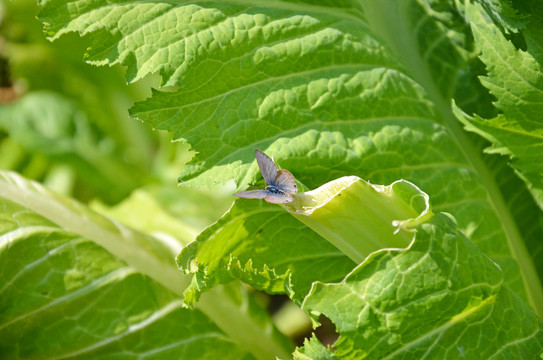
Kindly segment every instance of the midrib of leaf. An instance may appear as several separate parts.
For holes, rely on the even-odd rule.
[[[406,7],[410,6],[410,2],[406,0],[380,0],[376,1],[360,1],[361,5],[365,11],[369,24],[376,32],[382,36],[405,66],[410,75],[425,89],[428,96],[432,101],[443,118],[444,123],[468,161],[479,176],[488,193],[488,200],[501,221],[513,258],[517,260],[530,305],[535,309],[539,316],[543,316],[543,290],[534,266],[526,249],[511,212],[506,205],[495,179],[483,160],[480,153],[469,140],[460,124],[452,112],[449,99],[442,98],[440,89],[434,81],[426,64],[421,57],[418,51],[418,43],[415,32],[409,27],[403,14],[407,13]]]
[[[244,320],[250,316],[240,316],[240,312],[250,312],[250,305],[245,301],[238,305],[231,301],[224,301],[228,298],[225,286],[218,286],[202,294],[197,304],[197,307],[206,309],[205,313],[211,318],[222,318],[229,321],[230,331],[239,334],[239,336],[246,339],[246,344],[255,356],[260,355],[259,359],[268,359],[272,356],[286,359],[292,356],[284,349],[280,349],[273,337],[273,327],[271,322],[267,323],[266,327],[262,328],[255,327],[254,322]],[[267,339],[264,342],[265,337],[263,335],[267,335]],[[225,300],[217,301],[217,298]],[[263,333],[261,337],[257,335]]]
[[[181,276],[179,271],[172,265],[167,264],[145,250],[127,243],[120,246],[119,236],[96,224],[91,219],[76,212],[62,203],[55,201],[47,194],[42,194],[43,190],[38,188],[27,189],[26,183],[20,181],[19,186],[4,181],[0,189],[0,196],[23,206],[37,213],[67,230],[92,240],[113,254],[152,278],[171,291],[181,296],[185,287],[189,284],[190,280]],[[13,177],[9,180],[16,181],[20,180]]]
[[[314,5],[308,2],[300,3],[294,3],[290,1],[267,1],[264,3],[258,0],[257,1],[237,0],[230,0],[228,3],[244,5],[248,7],[254,7],[265,6],[265,8],[284,10],[291,10],[298,13],[304,13],[309,12],[327,14],[331,14],[339,18],[348,19],[357,22],[359,22],[363,14],[353,8],[345,9],[338,7]]]

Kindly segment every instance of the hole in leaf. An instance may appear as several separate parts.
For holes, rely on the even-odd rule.
[[[306,338],[308,339],[311,338],[312,333],[314,333],[321,343],[325,346],[332,346],[338,339],[339,335],[333,322],[328,318],[325,315],[321,314],[318,321],[321,325],[314,330],[308,332],[302,336],[295,339],[296,346],[303,346],[303,343]]]

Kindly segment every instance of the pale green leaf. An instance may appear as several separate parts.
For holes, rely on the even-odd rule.
[[[178,354],[187,346],[192,349],[189,358],[202,356],[200,346],[210,349],[213,358],[231,346],[234,359],[244,356],[266,359],[290,354],[290,343],[275,330],[264,313],[245,292],[237,288],[216,287],[210,297],[202,298],[195,316],[188,310],[181,310],[182,293],[191,281],[179,271],[173,257],[181,248],[179,242],[169,241],[132,230],[117,222],[101,216],[75,201],[58,196],[40,185],[9,172],[1,172],[0,177],[0,199],[3,203],[6,231],[1,237],[2,273],[7,275],[2,295],[2,308],[10,308],[3,315],[10,318],[3,322],[11,343],[1,343],[7,353],[16,352],[18,347],[24,345],[41,357],[59,357],[58,352],[65,352],[75,345],[74,356],[82,355],[84,351],[98,351],[88,356],[98,357],[124,350],[121,331],[135,331],[144,325],[152,326],[170,312],[187,312],[188,319],[165,320],[171,336],[164,340],[180,348],[171,349],[157,340],[157,349]],[[82,343],[65,341],[58,335],[54,335],[50,354],[40,355],[41,343],[49,341],[43,329],[54,319],[59,321],[57,332],[72,331],[74,338],[81,338]],[[197,333],[192,341],[190,330],[199,331],[200,327],[189,319],[194,316],[205,319],[201,323],[212,330],[210,336],[201,338],[204,343],[198,345],[199,337]],[[151,351],[155,343],[152,337],[144,341],[136,334],[134,339],[141,342],[142,352]],[[124,305],[137,307],[136,319],[123,320]],[[176,341],[179,332],[189,332],[187,341]],[[43,333],[36,342],[28,341],[35,332]],[[65,306],[75,312],[64,319],[63,313]],[[44,326],[34,324],[33,315],[39,316]],[[214,349],[214,343],[225,342],[225,347]],[[18,310],[19,306],[27,302],[33,306]],[[87,335],[86,326],[98,327]],[[244,336],[240,328],[251,332],[251,337]],[[29,214],[29,225],[23,222],[25,214]],[[160,330],[153,329],[154,336],[162,336]],[[130,328],[128,320],[141,325]],[[24,279],[26,268],[30,272],[29,279]],[[174,328],[178,321],[183,328]],[[148,305],[137,305],[139,300]],[[75,247],[81,242],[82,249]]]
[[[179,358],[205,359],[210,358],[239,359],[247,355],[201,311],[184,309],[179,296],[120,260],[92,241],[76,233],[64,230],[56,224],[34,212],[1,197],[0,204],[1,229],[0,234],[0,257],[2,284],[0,288],[0,355],[6,359],[31,358],[51,358],[84,359],[111,357],[127,359],[139,356],[158,359]]]
[[[431,213],[427,195],[408,182],[400,181],[388,186],[374,186],[356,177],[352,176],[335,180],[315,190],[296,195],[293,203],[285,205],[289,213],[280,207],[265,206],[263,201],[238,200],[225,216],[201,233],[197,240],[183,249],[176,261],[185,272],[194,274],[193,282],[186,292],[186,301],[191,305],[202,292],[219,284],[238,278],[255,287],[271,293],[288,293],[292,299],[299,302],[306,294],[314,281],[332,281],[340,279],[369,254],[382,248],[395,248],[408,247],[413,237],[408,233],[393,234],[395,230],[414,226]],[[359,241],[353,241],[353,234],[359,234]]]

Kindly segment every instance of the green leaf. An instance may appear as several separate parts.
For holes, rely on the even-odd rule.
[[[317,282],[303,304],[303,308],[316,314],[323,313],[336,324],[340,337],[334,345],[336,357],[344,359],[403,359],[410,358],[469,359],[494,358],[501,359],[514,358],[523,359],[536,358],[543,350],[543,333],[540,322],[532,310],[506,286],[502,270],[459,232],[453,220],[444,214],[438,214],[429,222],[418,226],[414,243],[407,250],[383,250],[372,254],[341,282],[333,284]]]
[[[0,260],[2,277],[0,295],[0,352],[3,358],[96,358],[107,357],[130,358],[137,355],[164,358],[183,356],[189,358],[219,358],[239,359],[247,355],[205,315],[199,310],[189,310],[182,307],[182,300],[174,293],[113,255],[92,241],[76,233],[64,230],[56,224],[36,213],[4,198],[0,198],[0,216],[1,220],[0,241]]]
[[[297,195],[293,203],[284,206],[299,220],[321,234],[354,260],[363,262],[342,280],[339,267],[326,267],[326,275],[319,273],[320,269],[312,267],[314,254],[320,251],[322,259],[331,256],[318,249],[316,240],[303,249],[303,241],[291,242],[292,254],[302,254],[311,260],[305,264],[299,259],[284,257],[289,254],[280,236],[268,237],[274,246],[273,250],[282,252],[282,257],[272,255],[258,232],[265,222],[274,222],[274,231],[285,232],[280,223],[289,228],[295,227],[287,219],[277,220],[273,208],[284,214],[280,207],[269,207],[269,211],[252,214],[257,205],[245,212],[249,219],[232,216],[242,203],[263,205],[263,201],[238,200],[230,213],[201,235],[203,239],[189,245],[177,259],[182,267],[196,273],[188,294],[191,301],[201,291],[232,278],[239,278],[252,285],[270,292],[279,291],[270,284],[279,283],[295,300],[304,294],[308,283],[312,283],[312,289],[303,301],[303,308],[317,315],[324,314],[334,321],[341,336],[334,346],[334,356],[341,358],[384,358],[421,357],[426,353],[438,358],[479,357],[487,358],[494,353],[504,357],[529,358],[543,350],[543,333],[540,329],[540,323],[532,309],[508,287],[502,270],[461,233],[449,215],[431,213],[427,195],[404,180],[386,187],[371,185],[352,176],[331,182],[318,189]],[[296,358],[307,358],[306,351],[317,358],[326,358],[330,354],[321,346],[311,343],[308,348],[297,352]],[[291,267],[282,273],[289,276],[289,282],[275,271],[284,265],[273,266],[273,259],[285,259]],[[318,279],[334,274],[338,279],[327,285],[327,281],[315,281],[299,269],[308,270]],[[472,346],[473,338],[489,338],[483,345]],[[404,236],[406,250],[398,250],[398,242]],[[259,273],[252,268],[253,261],[266,270]],[[443,346],[433,346],[440,339],[446,339]],[[240,266],[239,258],[246,259],[247,266]],[[297,234],[309,233],[298,229]],[[508,327],[501,326],[506,320]],[[294,238],[285,233],[287,239]]]
[[[476,42],[481,51],[481,60],[486,64],[489,76],[481,78],[482,82],[498,100],[495,106],[503,112],[493,119],[485,120],[478,116],[471,117],[457,111],[457,116],[466,124],[466,129],[477,133],[492,142],[492,147],[485,151],[507,155],[512,159],[511,165],[528,184],[539,206],[543,209],[543,122],[541,101],[543,92],[543,75],[540,63],[528,52],[516,49],[512,43],[505,39],[499,30],[490,24],[488,18],[476,7],[468,6],[467,12]]]
[[[254,287],[273,293],[287,293],[297,302],[306,295],[313,282],[322,279],[338,280],[370,254],[383,248],[405,248],[412,242],[412,234],[403,230],[413,228],[432,215],[427,195],[415,186],[405,181],[399,181],[389,186],[374,186],[359,178],[352,176],[337,179],[314,190],[296,195],[293,203],[283,205],[289,214],[279,207],[263,207],[264,201],[238,200],[224,217],[200,234],[196,241],[184,248],[176,260],[186,274],[194,273],[193,282],[186,292],[186,301],[191,304],[198,299],[200,293],[219,284],[238,278]]]
[[[502,196],[490,170],[480,157],[479,152],[457,123],[448,104],[465,51],[461,49],[462,27],[453,9],[442,7],[435,9],[409,2],[398,8],[395,2],[369,2],[353,13],[341,8],[310,6],[281,9],[260,7],[244,7],[239,4],[145,4],[129,2],[111,4],[81,1],[80,7],[62,7],[58,1],[44,2],[41,17],[55,36],[71,31],[92,35],[91,60],[98,62],[122,62],[129,67],[128,79],[136,79],[150,72],[161,73],[165,83],[181,86],[173,92],[155,92],[149,100],[136,104],[131,113],[189,142],[199,153],[192,167],[186,169],[183,179],[187,185],[215,185],[234,178],[239,188],[253,182],[259,174],[252,155],[255,147],[265,150],[309,188],[341,176],[358,175],[374,183],[387,184],[399,179],[409,180],[429,194],[437,211],[446,210],[455,216],[464,231],[506,270],[507,281],[515,291],[535,305],[541,286],[527,288],[524,278],[534,271],[526,253],[510,250],[523,247],[509,210],[502,207]],[[156,26],[164,27],[160,41],[156,41]],[[170,51],[181,57],[162,57]],[[454,24],[455,33],[443,24]]]
[[[257,4],[245,2],[141,3],[130,1],[115,2],[78,0],[67,5],[62,0],[44,1],[41,16],[51,37],[74,31],[87,36],[92,43],[87,58],[95,64],[122,63],[128,67],[127,78],[131,82],[151,73],[160,74],[169,91],[154,91],[151,99],[135,104],[130,114],[174,135],[174,139],[188,142],[198,153],[182,176],[183,185],[212,186],[234,180],[240,190],[262,178],[252,155],[256,147],[273,156],[279,167],[290,170],[299,182],[312,189],[341,176],[359,176],[374,184],[388,184],[401,179],[410,181],[429,195],[435,212],[448,211],[458,220],[457,230],[468,237],[503,270],[505,295],[496,296],[500,305],[518,311],[517,321],[529,313],[519,296],[543,314],[541,279],[543,265],[535,260],[543,249],[538,237],[542,230],[541,210],[526,198],[526,183],[512,181],[512,172],[481,154],[481,141],[464,130],[451,109],[451,99],[467,111],[480,111],[482,116],[493,116],[498,110],[490,106],[488,93],[474,79],[483,70],[474,58],[476,44],[469,33],[460,2],[440,1],[367,1],[351,4],[289,2]],[[356,263],[309,228],[295,221],[278,207],[258,201],[238,200],[224,217],[201,234],[178,258],[180,266],[195,273],[186,301],[193,302],[202,291],[237,277],[269,292],[287,292],[298,304],[313,282],[340,282]],[[516,2],[487,2],[497,21],[511,30],[527,29],[529,36],[513,35],[515,42],[535,48],[540,42],[534,26],[541,18],[518,11]],[[370,326],[360,329],[360,333],[384,330]],[[521,106],[518,111],[527,117],[532,109]],[[353,313],[362,302],[352,302]],[[305,255],[319,260],[303,262]]]
[[[319,341],[314,334],[310,339],[304,339],[304,346],[301,348],[297,348],[293,356],[293,360],[313,360],[317,359],[322,360],[329,360],[334,359],[333,353],[330,348],[325,348]]]
[[[122,63],[128,66],[127,74],[130,81],[135,81],[150,73],[159,73],[166,85],[173,85],[185,80],[189,68],[198,67],[208,54],[212,55],[217,64],[211,66],[217,69],[219,64],[230,56],[245,52],[247,48],[246,42],[252,38],[255,44],[263,39],[272,40],[284,31],[293,36],[303,33],[298,26],[314,29],[321,27],[317,22],[307,17],[297,16],[296,9],[311,8],[307,3],[304,7],[294,6],[292,10],[269,9],[242,4],[212,3],[140,3],[132,1],[123,1],[114,3],[79,1],[77,6],[64,6],[64,0],[43,0],[39,3],[44,7],[38,16],[46,25],[46,33],[53,39],[72,31],[77,31],[83,34],[93,32],[92,42],[87,55],[89,61],[98,64],[110,64]],[[351,3],[337,4],[335,10],[340,13],[353,10]],[[326,15],[326,22],[333,22],[335,17]],[[209,49],[207,54],[203,54],[198,50],[202,47]],[[199,74],[207,78],[214,75],[209,72]],[[271,54],[264,50],[262,61]],[[321,7],[315,6],[315,10],[323,12]],[[174,58],[170,58],[168,54],[175,54]]]
[[[366,65],[362,64],[357,68],[332,67],[329,71],[317,69],[307,74],[307,69],[299,69],[295,76],[272,78],[268,81],[259,81],[251,86],[242,86],[236,91],[225,91],[223,95],[206,100],[209,95],[200,90],[194,90],[194,104],[181,105],[193,96],[186,93],[155,93],[153,97],[145,102],[136,104],[131,111],[132,115],[150,121],[155,127],[173,132],[175,138],[182,136],[190,142],[205,162],[188,167],[182,176],[182,180],[189,185],[215,185],[233,177],[239,187],[250,183],[257,170],[248,166],[254,158],[253,152],[254,148],[264,149],[279,160],[295,156],[299,158],[308,155],[307,144],[296,144],[293,139],[304,137],[308,140],[317,133],[336,133],[347,138],[359,134],[370,134],[396,125],[417,130],[432,127],[427,123],[435,120],[434,109],[419,86],[397,70],[384,67],[366,69]],[[239,102],[250,104],[241,115],[231,111],[232,105]],[[315,154],[327,163],[332,161],[336,154]],[[367,61],[383,63],[383,59],[375,57]],[[194,113],[199,115],[194,121],[185,121]],[[181,104],[173,110],[169,104]],[[218,91],[212,83],[209,90]],[[366,50],[369,46],[360,44]],[[203,172],[213,166],[210,172]],[[370,56],[365,53],[358,56]]]
[[[493,259],[505,268],[510,286],[521,295],[524,291],[524,285],[518,277],[519,271],[515,260],[510,257],[508,238],[513,237],[512,244],[517,244],[520,238],[513,223],[501,232],[495,232],[496,227],[502,227],[501,220],[510,216],[505,207],[496,212],[494,205],[485,198],[489,189],[485,189],[475,170],[470,170],[467,162],[463,167],[455,164],[462,164],[461,154],[453,154],[454,144],[441,127],[429,123],[415,131],[412,124],[404,122],[395,126],[390,125],[378,132],[372,133],[372,137],[362,135],[356,138],[345,138],[339,131],[335,133],[311,131],[288,142],[289,146],[282,146],[278,144],[277,148],[286,151],[292,147],[292,151],[285,154],[272,152],[280,166],[291,170],[298,180],[312,188],[321,182],[317,179],[363,173],[371,169],[371,183],[401,178],[416,181],[417,185],[431,196],[433,206],[436,211],[446,210],[456,216],[460,227],[474,241],[487,251]],[[237,235],[236,228],[243,222],[266,217],[265,210],[274,206],[265,204],[260,214],[256,208],[246,208],[244,215],[241,210],[237,216],[240,220],[231,231]],[[275,243],[275,237],[270,236],[264,239],[258,239],[258,243]],[[253,238],[250,231],[247,237],[243,233],[237,241],[246,242]],[[256,177],[260,175],[256,163],[252,163],[251,173]],[[292,236],[290,243],[298,243],[299,234],[293,233],[285,236]],[[278,260],[271,256],[264,263],[271,264]],[[225,252],[223,261],[228,262],[229,254]],[[298,258],[297,253],[293,247],[292,258]],[[200,238],[202,242],[208,233],[203,233]],[[522,262],[522,266],[531,266],[529,262]],[[538,289],[536,284],[531,290]],[[487,177],[484,181],[493,181]],[[519,255],[525,259],[528,255]],[[262,219],[254,221],[261,223]],[[217,225],[216,232],[221,225]],[[457,181],[451,182],[451,178]]]
[[[177,259],[179,266],[187,273],[195,273],[192,284],[185,293],[185,300],[190,304],[197,300],[201,292],[209,289],[218,284],[227,282],[237,278],[259,289],[272,293],[282,293],[289,292],[294,301],[300,301],[310,288],[312,282],[318,279],[338,280],[353,268],[354,264],[350,259],[316,233],[310,230],[280,207],[271,207],[260,201],[238,200],[222,218],[199,235],[196,241],[184,248]]]
[[[164,351],[165,356],[186,352],[188,358],[225,357],[220,353],[232,354],[233,359],[252,356],[263,359],[276,355],[284,356],[290,353],[290,343],[274,330],[265,314],[246,293],[237,286],[215,288],[211,297],[202,298],[197,310],[191,311],[182,308],[182,292],[190,281],[175,267],[174,256],[181,247],[177,242],[165,241],[133,230],[99,215],[78,203],[54,194],[38,184],[27,180],[13,173],[0,172],[0,197],[4,230],[1,236],[2,273],[5,277],[1,295],[3,332],[8,335],[1,337],[2,353],[15,355],[19,347],[24,347],[29,356],[58,357],[69,351],[68,356],[112,356],[127,349],[138,351],[138,347],[126,345],[123,341],[137,341],[143,353],[150,351]],[[241,329],[251,332],[251,337],[244,336]],[[58,335],[69,332],[69,337]],[[51,333],[41,331],[50,328]]]
[[[527,2],[514,2],[510,0],[484,0],[479,3],[491,17],[499,24],[503,27],[514,32],[516,32],[526,27],[526,25],[530,23],[534,14],[530,14],[529,6],[531,5]]]

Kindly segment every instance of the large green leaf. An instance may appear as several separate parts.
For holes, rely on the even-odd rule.
[[[188,185],[213,185],[234,178],[239,188],[253,182],[260,175],[252,156],[254,148],[265,150],[307,186],[314,187],[343,175],[358,175],[374,183],[386,184],[402,178],[412,181],[429,194],[436,209],[449,211],[457,218],[459,227],[489,255],[505,269],[506,278],[512,289],[540,308],[541,286],[532,282],[535,273],[510,209],[506,207],[492,168],[481,159],[480,149],[457,123],[449,105],[450,97],[456,90],[456,80],[471,53],[469,39],[464,36],[463,20],[449,2],[377,1],[342,3],[336,6],[283,3],[270,6],[254,6],[251,2],[221,3],[114,2],[78,0],[67,5],[63,0],[41,1],[44,7],[40,15],[53,39],[73,30],[88,35],[92,43],[88,56],[90,61],[101,64],[124,63],[128,68],[128,80],[136,80],[151,72],[162,74],[164,84],[179,86],[172,92],[155,91],[151,98],[134,106],[132,114],[189,142],[198,153],[192,166],[186,169],[182,180]]]
[[[133,230],[102,216],[73,201],[54,194],[38,184],[9,172],[1,172],[0,177],[0,203],[2,226],[0,254],[3,280],[1,294],[0,350],[3,357],[88,357],[119,356],[128,358],[137,354],[154,353],[158,357],[212,358],[229,356],[233,359],[254,357],[264,359],[288,355],[290,345],[273,327],[261,308],[240,287],[218,288],[200,301],[197,310],[183,310],[181,294],[191,280],[179,271],[174,261],[174,254],[182,248],[178,242],[161,240]],[[244,336],[246,330],[251,337]]]
[[[459,230],[501,267],[507,287],[543,314],[542,263],[532,261],[543,249],[538,237],[542,226],[540,209],[526,198],[526,183],[511,180],[512,172],[481,154],[482,144],[460,126],[450,107],[452,99],[463,109],[495,114],[487,93],[474,78],[481,70],[464,19],[450,1],[391,0],[309,4],[304,2],[256,3],[245,1],[226,3],[192,2],[76,1],[44,1],[40,16],[53,39],[73,30],[89,37],[92,43],[87,59],[97,64],[122,63],[128,67],[127,78],[131,82],[151,73],[159,73],[165,85],[175,85],[169,92],[154,91],[151,98],[132,107],[132,115],[174,134],[174,138],[189,142],[198,153],[181,178],[185,185],[215,185],[234,179],[239,189],[261,178],[252,152],[256,147],[269,153],[281,168],[289,169],[299,181],[311,189],[341,176],[356,175],[378,184],[389,184],[402,178],[413,182],[428,194],[436,211],[447,211],[456,217]],[[205,231],[179,259],[184,268],[196,271],[188,300],[193,301],[198,291],[237,277],[269,292],[287,292],[298,302],[312,281],[339,281],[354,263],[306,227],[294,221],[279,208],[259,201],[238,200],[227,215]],[[513,3],[496,9],[491,2],[487,5],[508,29],[518,30],[532,19],[524,13],[517,14]],[[306,255],[323,264],[334,264],[334,272],[325,271],[302,259]],[[537,44],[537,31],[526,42]],[[519,301],[520,317],[528,312]],[[530,253],[526,252],[525,241],[530,243]],[[538,71],[533,62],[529,70]]]
[[[418,227],[415,240],[407,250],[384,250],[371,255],[341,282],[333,284],[316,283],[302,305],[306,310],[316,313],[324,313],[334,321],[341,336],[334,345],[336,357],[344,359],[408,359],[419,358],[452,359],[536,359],[543,349],[543,333],[540,321],[531,309],[505,285],[502,270],[458,231],[454,222],[446,215],[438,214],[429,222]]]
[[[0,249],[0,260],[2,277],[0,295],[0,354],[3,359],[32,358],[101,358],[105,357],[132,358],[137,355],[155,358],[193,358],[219,358],[240,359],[247,354],[237,346],[201,311],[182,308],[182,301],[178,296],[81,235],[65,230],[36,213],[2,197],[0,201],[1,214]]]

